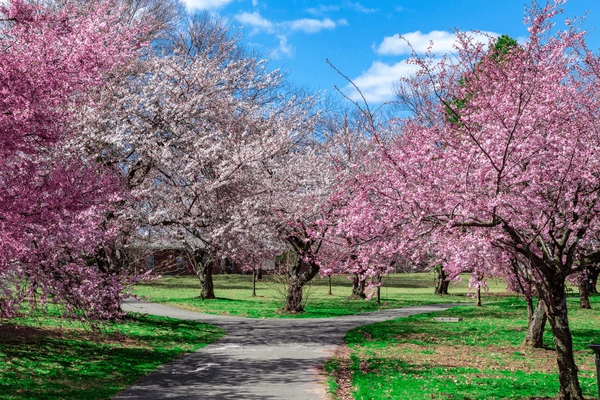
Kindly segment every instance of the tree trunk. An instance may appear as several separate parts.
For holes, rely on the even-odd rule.
[[[256,284],[258,272],[256,268],[253,268],[253,278],[252,295],[254,297],[256,297]]]
[[[381,290],[381,283],[382,277],[381,275],[377,275],[377,279],[378,279],[377,283],[378,283],[376,291],[376,302],[379,306],[381,303],[381,298],[380,294]]]
[[[581,273],[581,279],[578,285],[579,289],[580,303],[580,308],[587,309],[592,309],[591,304],[589,299],[590,289],[590,271],[586,266]]]
[[[539,288],[540,296],[543,300],[543,304],[553,333],[556,349],[560,387],[557,400],[584,400],[578,380],[578,369],[575,363],[574,358],[572,344],[572,337],[568,323],[567,306],[567,300],[565,288],[565,277],[556,275],[554,276],[546,276],[549,280],[544,286]]]
[[[331,275],[328,275],[328,285],[329,289],[328,291],[328,295],[333,295],[332,290],[332,279]]]
[[[299,256],[299,261],[288,267],[287,272],[288,288],[286,298],[286,303],[284,309],[284,311],[291,313],[299,313],[304,311],[302,302],[303,298],[303,289],[306,283],[307,283],[319,272],[319,266],[314,263],[304,263]],[[302,266],[307,266],[308,270],[301,273]]]
[[[526,299],[527,308],[528,314],[528,320],[530,323],[534,315],[534,312],[533,299],[531,296],[527,296]]]
[[[523,346],[535,348],[543,348],[543,336],[547,319],[542,301],[538,299],[537,304],[534,310],[528,312],[529,316],[529,319],[527,331]],[[532,299],[530,298],[528,302],[528,309],[530,303],[532,306]]]
[[[590,276],[590,285],[589,289],[590,293],[594,294],[598,294],[597,285],[598,277],[600,274],[600,267],[596,266],[595,265],[592,269],[591,267]]]
[[[352,280],[353,284],[352,289],[352,294],[349,299],[365,299],[366,297],[365,290],[366,282],[366,278],[361,276],[359,275],[361,274],[354,274]]]
[[[288,285],[288,289],[286,299],[286,304],[284,310],[291,313],[299,313],[304,311],[302,303],[303,287],[304,285],[297,279],[291,279]]]
[[[201,299],[215,299],[212,271],[213,265],[213,260],[207,258],[205,252],[199,251],[194,251],[194,258],[196,270],[196,273],[199,279],[201,287],[201,291],[200,295]]]
[[[440,265],[439,265],[435,267],[437,275],[437,280],[435,289],[434,294],[439,295],[443,295],[448,294],[449,281],[447,281],[447,277],[445,272],[442,266]]]
[[[304,261],[307,260],[314,260],[317,252],[319,251],[320,243],[313,249],[313,240],[306,240],[302,235],[289,235],[287,240],[296,253],[296,262],[286,265],[288,289],[284,311],[292,313],[304,312],[302,303],[303,291],[304,285],[314,278],[320,270],[320,266],[315,261]]]
[[[481,298],[481,287],[479,286],[477,286],[476,293],[476,307],[482,307]]]
[[[580,306],[580,308],[587,309],[592,309],[591,304],[589,298],[589,287],[590,287],[588,278],[586,276],[579,284]]]
[[[116,270],[122,270],[121,266],[117,266],[111,263],[111,259],[115,261],[115,257],[110,257],[106,250],[104,247],[100,247],[97,252],[95,259],[99,271],[106,275],[110,275],[112,268],[112,273]],[[104,295],[99,305],[103,310],[109,310],[113,308],[111,298]],[[112,292],[110,288],[111,284],[104,279],[100,283],[107,289],[102,291],[102,293],[110,293]],[[115,247],[111,246],[110,251],[115,254],[118,251]],[[123,312],[121,305],[119,302],[117,310],[119,312]]]

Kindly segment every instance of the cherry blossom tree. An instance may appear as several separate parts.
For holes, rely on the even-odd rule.
[[[346,229],[346,219],[355,217],[354,210],[363,208],[359,203],[364,201],[360,187],[361,183],[360,177],[370,173],[376,173],[377,163],[371,163],[370,157],[377,148],[372,140],[371,131],[376,128],[372,115],[368,109],[360,109],[356,112],[345,116],[337,128],[332,130],[330,137],[330,157],[334,167],[335,177],[328,202],[332,211],[329,218],[321,222],[327,231],[326,239],[329,243],[330,258],[335,271],[349,274],[352,281],[352,293],[350,298],[357,299],[371,298],[373,286],[368,279],[386,274],[391,267],[394,257],[384,257],[376,250],[383,240],[379,235],[356,235],[357,232]],[[367,221],[369,216],[362,217]]]
[[[299,141],[295,142],[289,151],[272,158],[263,164],[264,168],[260,176],[261,194],[251,202],[259,209],[253,214],[259,217],[258,227],[263,226],[262,234],[272,238],[273,243],[278,243],[282,250],[292,253],[293,262],[286,264],[287,291],[284,310],[288,312],[295,313],[303,311],[303,289],[319,272],[322,266],[321,255],[327,243],[323,239],[323,234],[317,222],[330,212],[327,201],[333,177],[331,163],[324,149],[324,143],[313,135],[315,121],[311,117],[311,124],[302,130]]]
[[[427,76],[410,76],[401,79],[399,83],[395,88],[396,99],[394,103],[394,109],[404,112],[410,112],[413,116],[418,117],[421,124],[428,125],[434,124],[436,119],[445,118],[456,123],[460,110],[465,104],[464,100],[451,100],[454,108],[446,107],[446,113],[441,115],[431,103],[441,103],[442,96],[446,100],[446,96],[439,92],[434,91]],[[531,273],[527,260],[518,260],[516,254],[509,265],[498,265],[495,272],[499,277],[503,277],[509,289],[515,292],[523,294],[527,304],[529,324],[523,345],[534,347],[543,347],[543,336],[546,319],[541,298],[534,307],[534,297],[537,293],[533,283],[535,278]],[[505,61],[504,57],[510,50],[519,49],[517,41],[507,35],[503,35],[493,41],[493,47],[488,51],[487,55],[500,64]],[[435,294],[446,293],[449,282],[446,272],[442,265],[438,264],[436,268],[438,279]],[[469,283],[476,287],[478,301],[480,301],[481,282],[477,279],[472,279]],[[452,273],[456,278],[461,271],[455,269]],[[462,272],[471,272],[470,266],[466,266],[466,270]],[[578,274],[572,275],[570,279],[574,279]],[[577,279],[582,285],[583,280]]]
[[[64,304],[68,315],[94,319],[114,317],[120,313],[119,303],[128,281],[125,276],[103,269],[89,257],[111,240],[117,227],[105,224],[105,214],[118,212],[118,203],[129,194],[123,189],[119,174],[80,153],[70,144],[79,133],[72,128],[76,108],[92,105],[87,89],[102,86],[107,74],[129,61],[139,48],[138,35],[143,32],[137,27],[121,25],[116,16],[117,10],[111,2],[89,4],[86,10],[70,5],[57,9],[15,0],[0,7],[0,93],[0,234],[0,315],[12,316],[27,295],[32,306],[43,306],[48,302]]]
[[[527,265],[551,326],[556,347],[560,386],[559,399],[582,399],[573,352],[566,304],[565,279],[598,259],[599,253],[594,239],[598,231],[600,183],[598,172],[598,136],[595,128],[598,124],[598,58],[586,48],[583,33],[568,19],[566,30],[553,33],[551,20],[560,12],[561,0],[540,7],[534,4],[525,17],[530,34],[526,43],[503,54],[503,63],[491,56],[484,44],[472,42],[467,34],[458,33],[460,43],[454,59],[445,58],[439,64],[428,58],[413,61],[421,66],[421,74],[437,92],[437,98],[426,105],[443,116],[450,109],[455,117],[423,121],[419,115],[399,121],[401,132],[390,145],[382,147],[380,158],[382,172],[372,184],[380,193],[393,193],[378,213],[395,214],[388,219],[404,222],[397,225],[402,247],[419,238],[425,238],[433,245],[438,258],[445,260],[447,271],[475,270],[495,274],[518,258]],[[459,107],[448,99],[464,99]]]
[[[244,256],[253,251],[267,257],[281,251],[281,245],[260,233],[262,207],[257,207],[252,199],[266,192],[261,175],[269,161],[289,152],[305,129],[310,118],[306,106],[313,100],[300,96],[291,96],[282,89],[282,74],[278,71],[268,71],[266,62],[241,50],[238,35],[230,32],[222,23],[207,16],[191,19],[187,29],[162,48],[170,49],[168,53],[158,52],[148,55],[142,62],[139,73],[117,82],[99,96],[110,99],[102,113],[88,115],[89,145],[99,144],[97,154],[112,156],[122,165],[124,174],[133,179],[132,186],[136,201],[132,208],[140,226],[184,244],[195,266],[201,285],[201,298],[215,298],[212,282],[212,268],[226,258],[245,263]]]

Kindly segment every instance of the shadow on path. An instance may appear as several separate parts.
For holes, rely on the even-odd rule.
[[[252,319],[204,314],[153,303],[130,301],[122,306],[125,310],[209,323],[224,328],[226,336],[192,354],[187,355],[161,367],[119,394],[115,399],[212,399],[216,400],[235,399],[280,399],[291,400],[324,399],[328,397],[317,371],[342,343],[345,334],[356,327],[395,318],[447,309],[459,304],[446,304],[410,307],[342,317],[311,319]]]

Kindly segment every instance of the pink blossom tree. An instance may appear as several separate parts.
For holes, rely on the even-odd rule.
[[[407,111],[419,119],[421,124],[434,124],[437,119],[448,119],[456,123],[461,109],[465,104],[464,99],[453,99],[449,102],[454,107],[446,107],[446,114],[440,114],[430,102],[440,103],[443,96],[440,92],[433,91],[432,83],[427,76],[412,76],[406,78],[402,78],[395,88],[396,100],[394,104],[394,108],[403,112]],[[541,299],[534,308],[534,297],[537,293],[533,283],[535,279],[526,260],[519,260],[513,257],[508,265],[496,265],[494,269],[483,271],[480,267],[472,277],[480,277],[491,271],[498,276],[504,278],[510,290],[524,295],[527,304],[529,325],[524,343],[525,346],[543,347],[543,335],[546,319]],[[499,63],[506,62],[505,55],[510,51],[519,49],[518,42],[507,35],[503,35],[493,41],[493,45],[487,51],[487,56]],[[439,264],[435,267],[438,272],[438,281],[435,294],[443,293],[443,288],[447,286],[449,282],[443,265]],[[470,279],[470,288],[476,287],[477,293],[477,302],[480,303],[480,294],[481,288],[484,283],[477,279]],[[452,275],[458,277],[459,270],[453,270]],[[472,272],[471,267],[467,265],[465,272]],[[580,274],[572,275],[570,279],[573,279]],[[585,296],[582,296],[582,305],[585,301]],[[584,282],[583,278],[577,281]]]
[[[351,299],[364,299],[372,296],[374,287],[371,278],[376,277],[376,281],[389,271],[395,256],[383,255],[377,249],[385,239],[373,232],[350,230],[348,225],[361,221],[373,223],[369,215],[356,214],[364,210],[363,206],[365,201],[361,185],[363,177],[371,173],[376,173],[378,163],[372,163],[377,147],[373,141],[371,132],[377,128],[373,116],[368,109],[361,109],[351,115],[346,114],[336,126],[330,127],[327,148],[334,175],[327,207],[332,211],[318,222],[327,244],[327,251],[322,256],[325,267],[322,274],[338,273],[349,274],[352,281]]]
[[[425,105],[432,111],[420,115],[447,115],[449,108],[456,118],[423,119],[419,115],[398,122],[401,132],[389,145],[383,146],[379,157],[381,172],[370,185],[389,198],[380,205],[378,213],[397,223],[400,246],[410,251],[408,244],[421,238],[426,251],[431,245],[439,258],[445,260],[448,271],[478,270],[489,273],[502,273],[496,266],[508,266],[514,258],[527,265],[553,331],[556,348],[560,384],[559,399],[582,400],[573,353],[566,303],[565,279],[599,258],[595,239],[598,229],[600,185],[597,125],[599,75],[598,58],[584,45],[585,34],[567,20],[567,30],[551,33],[551,20],[560,10],[561,0],[539,8],[535,3],[526,15],[530,36],[523,46],[509,50],[500,62],[490,55],[484,44],[472,42],[468,35],[459,33],[460,42],[455,59],[444,58],[439,64],[428,58],[413,61],[421,66],[420,76],[424,77],[437,96]],[[450,99],[462,99],[460,109]]]
[[[104,215],[118,211],[118,203],[128,194],[123,189],[119,175],[82,154],[71,144],[79,133],[72,128],[76,109],[84,106],[93,107],[87,90],[102,85],[106,74],[127,62],[137,51],[139,29],[119,23],[113,3],[107,2],[88,5],[85,10],[72,5],[54,9],[16,0],[0,8],[0,148],[0,315],[12,316],[27,295],[32,306],[43,306],[48,302],[65,305],[67,314],[97,319],[119,316],[119,303],[128,281],[126,277],[103,269],[88,258],[112,238],[116,227],[106,225]]]

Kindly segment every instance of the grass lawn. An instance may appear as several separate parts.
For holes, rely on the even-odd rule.
[[[82,328],[81,324],[67,322],[58,318],[40,316],[5,320],[0,319],[0,400],[14,399],[110,399],[119,391],[163,364],[175,358],[204,346],[224,335],[224,331],[214,326],[188,321],[183,321],[153,316],[129,315],[123,322],[110,323],[103,327],[101,337]]]
[[[332,278],[332,295],[328,295],[328,280],[317,277],[306,287],[304,296],[306,300],[305,313],[295,315],[285,314],[280,311],[284,304],[284,293],[282,283],[276,283],[270,276],[264,276],[262,281],[257,281],[257,297],[252,297],[252,277],[248,275],[215,275],[214,279],[216,300],[203,300],[199,298],[200,290],[198,279],[194,276],[166,276],[153,283],[147,283],[137,286],[136,293],[153,301],[200,312],[241,316],[255,318],[285,317],[318,318],[362,313],[387,308],[395,308],[423,304],[458,302],[474,302],[471,298],[466,297],[468,277],[459,283],[450,285],[448,296],[437,296],[433,294],[435,281],[433,274],[423,273],[393,274],[383,278],[383,285],[381,289],[381,305],[377,305],[375,301],[349,300],[351,292],[351,282],[345,276],[336,276]],[[490,295],[505,292],[505,285],[500,281],[490,281]]]
[[[359,327],[346,335],[346,346],[325,367],[329,373],[331,390],[340,399],[352,398],[359,399],[522,399],[555,398],[559,387],[554,349],[527,349],[520,346],[525,334],[527,314],[524,301],[516,298],[505,298],[478,308],[470,306],[456,308],[433,314],[415,316]],[[592,398],[597,397],[596,376],[593,353],[586,345],[600,342],[600,297],[593,297],[593,310],[578,309],[578,298],[569,298],[569,314],[581,384],[585,397]],[[456,323],[432,321],[433,316],[461,317],[464,321]],[[553,346],[551,331],[547,325],[544,342],[547,346]]]

